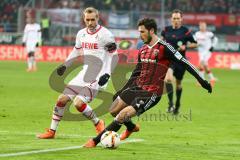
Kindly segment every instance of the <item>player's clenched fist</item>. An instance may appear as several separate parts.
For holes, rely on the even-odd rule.
[[[110,77],[111,76],[107,73],[106,73],[100,77],[98,83],[101,87],[102,86],[105,85],[108,81]]]
[[[60,76],[62,76],[66,70],[66,66],[64,65],[62,65],[58,67],[57,70],[57,74]]]

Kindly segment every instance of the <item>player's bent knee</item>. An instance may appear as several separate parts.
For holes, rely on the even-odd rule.
[[[117,115],[117,114],[116,110],[110,108],[109,111],[110,114],[114,117],[118,116]]]
[[[87,106],[87,104],[85,103],[80,104],[82,105],[75,105],[76,109],[80,112],[83,112]]]
[[[66,103],[71,99],[67,96],[62,94],[62,95],[59,96],[57,102],[57,104],[62,105],[64,105],[65,107]]]
[[[74,105],[79,112],[83,112],[87,106],[88,105],[81,100],[82,99],[76,98],[75,97],[73,104],[74,102]]]
[[[170,78],[166,78],[165,82],[166,80],[166,83],[172,83],[172,80]]]
[[[169,75],[165,77],[165,82],[170,83],[172,83],[173,79],[173,77]]]

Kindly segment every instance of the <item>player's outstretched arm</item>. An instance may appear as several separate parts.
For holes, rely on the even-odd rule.
[[[195,77],[204,89],[208,90],[209,94],[210,93],[212,92],[212,88],[209,82],[202,77],[200,75],[197,69],[187,60],[175,49],[169,44],[163,41],[164,42],[160,42],[165,45],[165,47],[166,51],[165,51],[167,56],[173,61],[177,61],[181,63],[186,67],[187,71]]]
[[[209,82],[200,76],[199,71],[187,60],[183,57],[180,59],[180,62],[184,65],[185,65],[186,68],[188,72],[192,74],[198,81],[204,89],[208,90],[209,94],[210,93],[212,92],[212,88]]]
[[[73,63],[75,60],[76,59],[83,54],[83,52],[82,48],[78,48],[78,50],[75,46],[72,51],[69,55],[65,61],[65,63],[60,65],[57,69],[57,74],[60,76],[62,76],[65,72],[68,66],[69,68]]]

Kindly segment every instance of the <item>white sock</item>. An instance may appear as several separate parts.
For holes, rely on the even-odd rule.
[[[34,59],[34,57],[32,56],[31,58],[30,56],[32,68],[34,67],[34,62],[35,64]]]
[[[31,67],[31,61],[30,56],[28,59],[27,57],[27,61],[28,69],[32,68]]]
[[[35,69],[36,67],[35,57],[33,57],[35,56],[31,57],[32,67],[33,68]]]
[[[62,118],[64,113],[65,107],[66,106],[62,107],[58,107],[57,104],[54,108],[53,115],[52,116],[52,120],[50,128],[51,130],[55,130],[56,131],[60,121],[61,121]]]
[[[82,112],[83,115],[94,123],[95,126],[99,121],[99,117],[98,119],[95,113],[92,109],[88,104],[86,104],[87,106],[86,107]]]

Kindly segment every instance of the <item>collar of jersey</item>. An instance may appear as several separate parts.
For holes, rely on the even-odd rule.
[[[92,35],[98,32],[102,27],[101,25],[97,25],[96,28],[97,28],[94,32],[90,32],[88,29],[87,27],[86,29],[87,33],[91,35]]]
[[[150,49],[154,47],[160,40],[160,38],[158,38],[158,40],[151,46],[147,45],[148,48]]]

